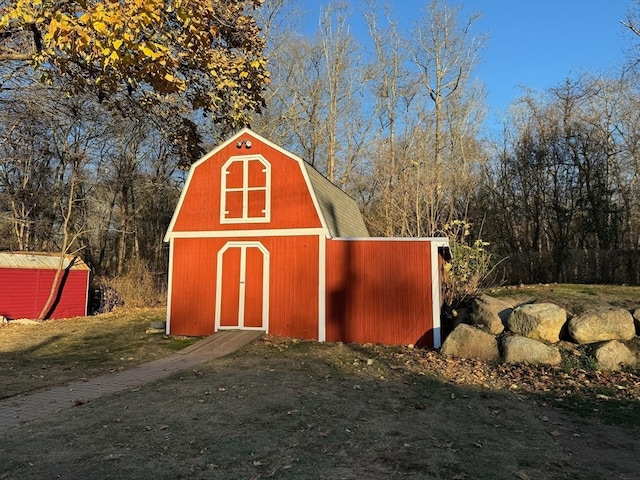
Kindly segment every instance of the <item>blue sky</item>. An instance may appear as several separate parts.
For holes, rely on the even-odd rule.
[[[574,78],[585,72],[607,76],[624,63],[624,52],[630,45],[632,40],[619,21],[625,19],[633,0],[448,0],[448,6],[461,6],[461,18],[466,18],[473,12],[480,12],[483,17],[476,22],[476,32],[487,34],[489,38],[481,55],[481,61],[474,73],[486,86],[490,115],[494,119],[507,110],[509,104],[523,93],[522,87],[540,90],[560,85],[568,77]],[[423,10],[428,6],[428,0],[389,0],[392,10],[401,30],[409,31],[419,16],[416,12]],[[366,29],[359,10],[364,3],[360,0],[348,1],[355,15],[351,23],[352,31],[362,42],[366,42]],[[319,11],[330,2],[322,0],[298,0],[303,9],[309,12],[307,29],[317,26]],[[377,0],[382,5],[385,0]]]

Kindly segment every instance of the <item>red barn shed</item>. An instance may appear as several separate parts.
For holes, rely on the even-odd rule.
[[[440,346],[441,251],[449,246],[446,238],[370,238],[356,203],[305,161],[245,128],[192,165],[165,238],[170,245],[167,333],[184,335],[206,335],[222,329],[260,329],[275,335],[329,341]]]
[[[45,304],[49,296],[54,278],[60,262],[60,256],[55,254],[26,252],[0,252],[0,315],[10,319],[27,318],[37,318]],[[63,270],[58,281],[59,285],[54,302],[47,318],[65,318],[77,316],[86,316],[87,312],[90,268],[77,257],[68,256],[64,259]]]

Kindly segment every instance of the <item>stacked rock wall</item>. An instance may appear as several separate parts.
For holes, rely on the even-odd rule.
[[[623,366],[632,366],[636,364],[636,355],[625,344],[638,334],[637,330],[640,326],[640,310],[633,314],[625,309],[613,307],[598,308],[573,317],[560,307],[549,303],[532,303],[515,306],[503,300],[484,295],[475,299],[467,322],[458,324],[445,340],[440,351],[444,354],[493,361],[502,361],[507,363],[560,364],[562,358],[559,346],[560,342],[567,348],[576,351],[572,346],[589,345],[591,354],[596,360],[599,370],[615,370]]]

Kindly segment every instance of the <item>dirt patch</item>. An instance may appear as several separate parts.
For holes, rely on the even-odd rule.
[[[622,480],[636,480],[640,478],[640,448],[637,441],[640,429],[636,427],[626,428],[605,424],[597,416],[585,417],[577,417],[557,410],[540,409],[540,419],[546,423],[549,433],[568,456],[569,462],[565,469],[568,478],[574,478],[594,480],[600,480],[604,478]]]
[[[0,454],[0,479],[46,478],[129,478],[150,479],[203,478],[380,479],[409,477],[435,479],[630,479],[639,469],[637,446],[628,440],[638,437],[639,427],[600,425],[593,415],[578,416],[573,410],[558,410],[565,398],[553,392],[528,388],[526,382],[513,383],[491,365],[443,358],[433,352],[397,348],[290,341],[267,338],[233,355],[151,385],[82,405],[47,419],[7,431]],[[628,401],[611,398],[600,402]]]

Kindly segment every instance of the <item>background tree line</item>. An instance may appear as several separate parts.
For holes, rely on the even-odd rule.
[[[211,37],[195,37],[187,27],[140,46],[147,15],[158,14],[160,31],[188,23],[161,1],[147,2],[152,10],[139,12],[141,29],[131,34],[129,44],[101,29],[99,1],[85,2],[94,20],[89,34],[110,42],[106,65],[85,52],[74,58],[66,43],[44,44],[30,25],[45,25],[53,40],[57,31],[45,13],[31,24],[18,13],[40,2],[2,2],[0,29],[0,250],[77,251],[91,266],[100,282],[130,276],[138,286],[143,278],[161,292],[167,269],[167,249],[162,240],[184,180],[187,166],[240,125],[249,124],[254,130],[304,158],[359,202],[372,236],[429,236],[453,233],[472,246],[480,236],[490,243],[501,276],[508,282],[569,281],[639,283],[640,201],[640,84],[632,55],[629,63],[607,77],[583,75],[541,92],[527,92],[511,106],[499,138],[488,138],[482,127],[486,109],[483,86],[472,74],[486,41],[476,22],[480,15],[462,17],[459,9],[439,0],[427,4],[411,31],[400,31],[390,8],[371,2],[365,14],[351,11],[347,4],[333,3],[323,12],[314,34],[300,36],[298,26],[305,13],[291,0],[244,1],[227,0],[224,19],[207,11],[209,1],[169,2],[204,9],[198,28],[222,34],[214,43],[218,57],[203,49],[197,64],[167,57],[172,53],[158,46],[211,43]],[[370,37],[366,47],[357,43],[348,26],[354,15],[363,15]],[[56,16],[60,39],[85,27]],[[633,46],[636,33],[633,13],[626,21]],[[131,59],[142,60],[143,68],[127,74]],[[17,8],[8,21],[7,8]]]

